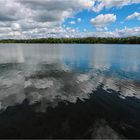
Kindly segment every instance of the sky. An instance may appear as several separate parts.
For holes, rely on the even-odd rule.
[[[136,36],[140,36],[140,0],[0,0],[0,39],[20,39],[41,38],[45,38],[52,37],[57,38],[64,37],[68,38],[73,37],[121,37]]]

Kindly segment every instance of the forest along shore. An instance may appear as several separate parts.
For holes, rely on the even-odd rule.
[[[15,39],[8,39],[0,40],[0,43],[74,43],[81,44],[79,43],[92,44],[101,44],[99,43],[104,44],[140,44],[140,37],[135,37],[119,38],[103,38],[97,37],[99,38],[93,37],[90,37],[86,38],[47,38],[31,39],[19,39],[13,40]]]

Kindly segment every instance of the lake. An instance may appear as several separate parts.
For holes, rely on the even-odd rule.
[[[0,44],[0,138],[77,138],[100,139],[105,138],[109,139],[140,138],[140,45],[121,45],[85,44]]]

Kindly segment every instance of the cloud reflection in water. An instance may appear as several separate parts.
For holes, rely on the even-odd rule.
[[[125,99],[125,97],[135,97],[140,99],[140,88],[139,79],[140,75],[139,72],[140,68],[139,55],[140,49],[136,46],[132,46],[133,50],[129,47],[125,45],[124,46],[120,45],[75,45],[38,45],[18,45],[12,44],[14,45],[8,45],[5,47],[4,45],[0,46],[0,74],[1,72],[0,81],[0,108],[5,109],[9,106],[13,106],[21,103],[26,99],[28,99],[31,105],[37,102],[44,102],[40,109],[41,111],[45,111],[47,105],[56,106],[58,102],[63,101],[63,102],[67,101],[72,103],[76,103],[77,99],[83,100],[88,99],[90,94],[97,90],[97,89],[101,84],[103,89],[109,92],[109,89],[111,89],[118,92],[118,94],[121,98]]]

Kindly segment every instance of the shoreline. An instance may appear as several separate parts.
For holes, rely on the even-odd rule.
[[[93,37],[90,37],[86,38],[46,38],[30,39],[6,39],[0,40],[0,44],[13,43],[18,43],[31,44],[35,44],[33,43],[38,44],[140,44],[140,37],[135,37],[119,38],[102,38],[98,37],[98,38]]]

